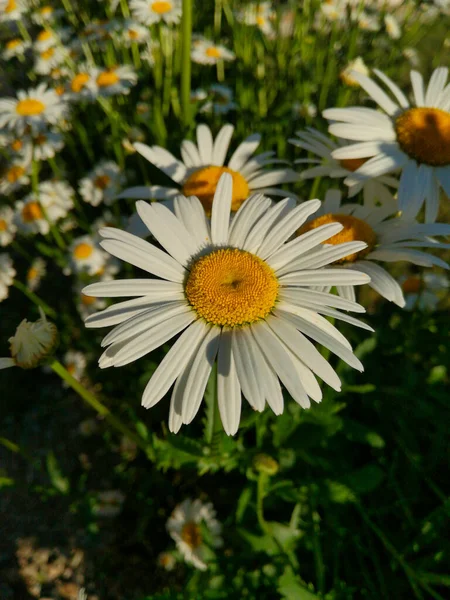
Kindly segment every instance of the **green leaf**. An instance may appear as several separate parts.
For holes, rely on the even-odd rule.
[[[302,583],[299,577],[294,574],[292,567],[288,566],[278,581],[278,590],[283,600],[319,600],[319,596],[318,596],[306,588]]]
[[[362,360],[366,355],[373,352],[377,345],[377,338],[374,336],[372,336],[367,338],[357,346],[354,352],[358,359]]]
[[[256,552],[262,552],[270,555],[277,554],[280,552],[278,547],[275,541],[272,537],[268,535],[258,536],[251,533],[243,529],[238,529],[238,533],[249,543],[252,549]]]
[[[295,527],[277,522],[273,521],[267,523],[268,527],[269,527],[272,534],[279,543],[283,548],[284,550],[288,552],[295,549],[296,542],[302,535],[300,531]]]
[[[348,486],[343,483],[339,481],[327,480],[323,482],[323,491],[326,496],[329,502],[339,504],[344,504],[356,501],[356,497],[353,491]]]
[[[384,473],[381,468],[374,464],[370,464],[350,473],[340,480],[346,484],[357,494],[365,494],[374,491],[382,482],[384,478]]]
[[[350,441],[365,443],[374,448],[383,448],[385,445],[384,439],[376,432],[370,429],[364,425],[348,418],[348,419],[344,421],[343,432]]]
[[[52,451],[47,454],[46,461],[47,469],[52,485],[62,494],[68,494],[70,487],[70,483],[68,478],[63,476],[60,466],[53,452]]]
[[[237,504],[236,513],[236,520],[239,524],[243,519],[244,513],[250,502],[252,495],[252,488],[247,486],[241,493]]]
[[[367,383],[369,384],[355,385],[347,385],[343,386],[343,392],[348,392],[361,394],[365,394],[370,393],[376,390],[376,386],[373,384]]]
[[[14,479],[4,476],[0,476],[0,489],[1,489],[5,487],[10,487],[14,485],[15,483]]]

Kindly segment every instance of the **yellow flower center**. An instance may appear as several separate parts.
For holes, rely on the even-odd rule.
[[[192,266],[185,287],[185,293],[188,301],[198,315],[210,323],[220,326],[228,326],[233,327],[251,323],[265,318],[274,307],[277,299],[279,284],[274,272],[265,262],[258,257],[250,253],[239,249],[226,248],[217,250],[198,259]]]
[[[42,210],[37,202],[30,202],[25,204],[21,212],[22,216],[22,220],[26,223],[32,222],[43,218]]]
[[[106,175],[100,175],[95,178],[94,182],[94,186],[102,190],[106,189],[110,183],[111,179],[108,175],[104,174]]]
[[[16,112],[21,116],[36,116],[42,113],[45,109],[45,104],[37,99],[29,98],[27,99],[21,100],[17,103],[16,108]]]
[[[41,15],[46,16],[52,14],[53,10],[54,9],[50,6],[45,6],[40,9],[40,11]]]
[[[111,86],[117,83],[120,79],[120,77],[113,71],[109,70],[103,72],[97,77],[96,81],[98,86],[101,87],[106,87]]]
[[[62,85],[60,85],[55,87],[55,91],[58,96],[62,96],[64,94],[65,90],[64,86]]]
[[[16,152],[20,151],[22,148],[23,144],[21,140],[17,139],[11,143],[11,149]]]
[[[358,259],[361,259],[369,253],[375,245],[377,239],[374,230],[364,221],[353,216],[341,214],[334,214],[328,213],[310,221],[304,225],[297,231],[297,235],[303,234],[316,228],[329,223],[338,223],[342,224],[344,229],[322,243],[326,245],[330,244],[335,245],[355,241],[363,241],[367,243],[367,248],[357,252],[350,254],[336,262],[342,263],[347,262],[353,262]]]
[[[358,169],[370,159],[368,158],[352,158],[354,159],[348,158],[350,159],[343,159],[339,160],[339,163],[342,168],[352,172],[356,171]]]
[[[5,8],[5,12],[8,13],[13,11],[16,10],[17,6],[17,4],[15,0],[9,0]]]
[[[41,145],[45,143],[47,140],[47,136],[43,134],[38,134],[34,139],[34,143],[37,145]]]
[[[95,303],[96,299],[95,297],[90,296],[83,294],[81,294],[81,301],[83,305],[88,306],[89,306]]]
[[[73,252],[74,257],[77,259],[86,259],[90,257],[93,252],[93,247],[89,244],[82,242],[76,246]]]
[[[40,54],[41,59],[46,60],[48,60],[53,57],[55,51],[54,48],[49,48],[49,49],[41,53]]]
[[[10,40],[6,45],[7,50],[11,50],[19,46],[22,42],[22,40],[18,38],[16,38],[11,40]]]
[[[43,30],[38,34],[37,39],[39,41],[45,41],[51,38],[53,34],[51,31],[47,30]]]
[[[158,14],[163,14],[170,11],[172,8],[172,3],[168,1],[164,1],[160,0],[162,1],[156,1],[152,3],[151,7],[152,11]]]
[[[27,275],[27,280],[31,281],[37,278],[39,274],[38,269],[34,267],[32,267],[28,270]]]
[[[237,211],[243,202],[248,198],[249,192],[249,187],[247,182],[241,174],[226,167],[209,166],[196,171],[189,176],[183,187],[182,193],[186,196],[197,196],[201,202],[206,212],[210,214],[215,191],[219,180],[223,173],[228,173],[232,176],[233,182],[232,211]]]
[[[403,112],[395,121],[395,128],[398,142],[402,150],[409,156],[418,162],[433,166],[444,166],[450,164],[450,113],[436,108],[412,108]]]
[[[258,16],[256,19],[256,21],[257,25],[262,26],[265,24],[265,18],[261,16]]]
[[[73,92],[77,93],[81,91],[85,86],[89,80],[90,77],[88,73],[78,73],[72,80],[71,83],[71,88]]]
[[[9,183],[14,183],[18,181],[24,174],[25,173],[25,169],[20,166],[17,165],[13,166],[8,170],[6,174],[6,178]]]
[[[136,31],[132,29],[129,29],[128,31],[128,35],[131,40],[134,40],[138,38],[139,37],[139,33]]]
[[[213,46],[212,47],[208,47],[206,50],[206,54],[208,57],[215,58],[219,58],[221,55],[221,53],[219,49]]]
[[[74,363],[70,363],[66,365],[66,369],[72,376],[75,373],[76,369],[76,365]]]
[[[4,219],[0,219],[0,231],[6,231],[7,229],[7,223]]]
[[[192,522],[187,522],[183,527],[181,533],[181,538],[190,548],[194,549],[199,547],[202,543],[202,537],[201,533],[200,528],[196,523]]]
[[[402,285],[402,290],[406,293],[417,293],[421,290],[423,286],[421,278],[417,276],[412,276],[407,279],[406,279]]]

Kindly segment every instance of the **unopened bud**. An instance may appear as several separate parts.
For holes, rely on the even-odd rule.
[[[279,465],[277,461],[271,457],[265,454],[259,454],[254,457],[253,462],[253,466],[255,470],[261,473],[264,473],[270,476],[275,475],[279,469]]]

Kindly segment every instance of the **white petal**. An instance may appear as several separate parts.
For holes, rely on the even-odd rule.
[[[237,374],[235,362],[232,350],[232,330],[223,330],[221,336],[218,356],[217,379],[218,402],[220,415],[225,432],[229,435],[234,435],[237,431],[239,427],[241,408],[241,391]]]
[[[228,173],[224,173],[220,178],[217,185],[212,206],[211,223],[211,240],[214,245],[224,245],[228,243],[228,236],[232,196],[233,179]]]
[[[278,271],[279,276],[286,273],[297,270],[310,269],[319,269],[351,254],[366,248],[367,244],[364,242],[353,241],[355,242],[347,242],[340,244],[321,247],[301,256],[298,260],[293,261]]]
[[[145,297],[145,296],[121,302],[115,304],[97,313],[88,316],[85,321],[85,326],[89,328],[94,328],[112,326],[123,322],[154,306],[157,301]],[[178,297],[174,296],[173,301],[183,300],[184,296],[182,291]]]
[[[383,142],[375,141],[369,141],[367,142],[361,142],[344,146],[333,151],[333,158],[339,160],[343,159],[364,158],[371,157],[379,153],[383,146]]]
[[[147,296],[147,299],[157,301],[164,301],[178,295],[182,292],[182,288],[179,283],[161,280],[151,279],[146,279],[132,279],[105,281],[91,284],[82,289],[83,294],[93,297],[122,297]]]
[[[302,316],[304,310],[311,310],[312,312],[316,312],[320,315],[328,316],[334,319],[341,320],[360,328],[373,332],[374,329],[362,321],[339,311],[333,308],[311,304],[310,306],[297,306],[288,302],[283,301],[278,304],[278,308],[285,311]]]
[[[377,69],[373,69],[374,72],[383,82],[390,90],[396,98],[398,102],[401,107],[406,109],[409,107],[409,103],[405,95],[399,87],[388,77],[382,72]]]
[[[182,158],[187,168],[192,168],[204,166],[205,163],[203,163],[200,157],[199,151],[196,146],[192,141],[188,140],[183,140],[180,150]]]
[[[197,142],[199,155],[201,160],[204,165],[210,164],[213,153],[213,139],[210,128],[204,124],[200,124],[197,128]]]
[[[353,286],[354,285],[350,285],[344,284],[346,285],[338,285],[336,289],[338,295],[344,298],[353,302],[356,302],[356,297],[355,290]],[[365,282],[366,283],[370,283],[370,278],[367,274],[367,278]]]
[[[279,299],[301,306],[302,306],[305,301],[305,306],[309,307],[309,305],[314,304],[318,306],[327,306],[349,311],[362,313],[366,311],[361,305],[347,300],[333,294],[300,288],[288,288],[282,287],[279,294]]]
[[[393,141],[396,139],[395,132],[392,128],[385,127],[381,129],[377,124],[371,125],[351,124],[343,123],[336,123],[329,126],[329,130],[330,134],[343,138],[347,140],[364,141],[370,140],[388,143]],[[333,156],[335,151],[333,151],[332,156]]]
[[[448,74],[448,68],[444,67],[439,68],[435,69],[431,76],[428,86],[425,98],[425,105],[432,107],[437,107],[439,103],[440,97],[446,83]]]
[[[259,380],[259,384],[264,394],[265,400],[275,415],[279,415],[283,413],[284,407],[284,400],[280,384],[276,373],[271,365],[265,358],[251,331],[251,328],[248,328],[246,338],[248,349],[252,356],[256,367],[256,374]]]
[[[372,262],[366,261],[361,261],[355,266],[360,270],[367,273],[371,277],[371,281],[370,285],[375,291],[388,300],[393,302],[402,308],[405,304],[402,289],[394,278],[384,269],[380,266]]]
[[[291,169],[275,169],[273,170],[269,170],[263,173],[249,177],[248,182],[252,190],[270,186],[296,182],[300,180],[300,175]]]
[[[229,245],[237,247],[242,247],[249,232],[254,225],[269,208],[272,204],[271,200],[261,194],[254,194],[240,206],[232,221],[229,234]]]
[[[228,166],[231,169],[235,171],[239,171],[249,159],[255,151],[260,144],[261,136],[258,134],[252,134],[245,139],[237,148],[230,159]]]
[[[222,127],[217,136],[214,143],[212,157],[212,164],[216,166],[223,166],[225,159],[233,133],[234,128],[231,124],[227,124]]]
[[[285,199],[277,203],[269,209],[266,212],[256,223],[249,233],[242,248],[248,252],[257,253],[258,249],[265,239],[268,231],[272,229],[276,224],[292,211],[295,206],[295,201],[289,198],[285,198]]]
[[[131,199],[147,200],[156,199],[162,199],[167,198],[179,193],[177,189],[169,188],[161,186],[135,186],[137,187],[132,187],[125,190],[115,197],[115,199],[120,199],[124,198]]]
[[[0,370],[8,368],[13,367],[15,366],[15,362],[12,358],[8,358],[6,357],[4,358],[0,358]]]
[[[210,226],[203,207],[197,197],[193,196],[186,198],[183,196],[177,196],[174,201],[174,208],[176,216],[184,225],[187,230],[198,245],[198,250],[211,242],[211,237]]]
[[[411,71],[410,75],[414,96],[416,106],[419,107],[424,106],[425,102],[424,85],[422,76],[419,72],[415,71]]]
[[[332,268],[330,269],[296,271],[286,274],[279,278],[280,283],[284,286],[313,286],[320,285],[337,286],[341,285],[345,286],[362,285],[367,283],[371,280],[368,276],[364,277],[361,273],[347,269]]]
[[[439,207],[439,187],[437,178],[434,172],[430,177],[426,200],[425,211],[425,223],[434,223],[437,219]]]
[[[378,84],[377,84],[370,78],[357,72],[353,72],[353,77],[358,81],[361,86],[377,103],[388,115],[393,116],[398,110],[398,105],[394,103]]]
[[[144,158],[164,172],[169,177],[178,183],[182,183],[187,178],[187,173],[185,165],[173,156],[170,152],[163,148],[158,146],[150,146],[137,142],[132,145]]]
[[[232,335],[232,349],[239,381],[243,394],[249,403],[255,410],[262,411],[265,404],[264,393],[264,389],[261,384],[260,372],[265,370],[266,366],[257,362],[257,357],[252,350],[250,328],[234,328]]]

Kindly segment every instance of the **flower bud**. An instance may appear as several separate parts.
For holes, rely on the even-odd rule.
[[[276,474],[279,469],[279,465],[277,461],[268,455],[264,454],[259,454],[254,457],[253,462],[253,466],[256,471],[262,473],[272,476]]]

